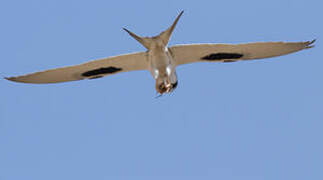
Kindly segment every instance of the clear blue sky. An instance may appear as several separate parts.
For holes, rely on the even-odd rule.
[[[149,72],[130,72],[95,80],[46,85],[21,84],[0,80],[0,180],[86,180],[90,179],[111,180],[161,180],[196,179],[215,180],[305,180],[323,180],[323,74],[322,43],[323,39],[322,10],[323,2],[318,0],[277,0],[263,1],[259,0],[159,1],[144,0],[128,1],[118,1],[96,0],[88,1],[70,0],[5,0],[0,2],[0,52],[0,77],[13,76],[51,68],[82,63],[93,59],[146,50],[121,29],[125,27],[141,35],[150,36],[155,35],[169,26],[181,10],[185,12],[174,33],[170,45],[181,43],[238,43],[262,41],[305,41],[317,38],[316,47],[290,55],[264,60],[222,64],[204,63],[186,65],[178,68],[179,86],[173,94],[156,99],[154,81]]]

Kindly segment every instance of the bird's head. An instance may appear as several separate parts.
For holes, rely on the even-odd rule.
[[[156,82],[156,89],[159,94],[169,93],[173,92],[176,88],[178,84],[178,81],[177,80],[173,82],[172,82],[167,79],[157,79]]]

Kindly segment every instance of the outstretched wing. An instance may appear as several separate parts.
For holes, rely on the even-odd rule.
[[[233,62],[241,60],[247,60],[267,58],[272,57],[279,56],[299,51],[305,49],[313,47],[312,45],[315,41],[314,39],[313,41],[301,42],[291,42],[287,43],[281,42],[268,42],[252,43],[232,45],[230,44],[202,44],[182,45],[178,45],[170,47],[170,51],[173,55],[176,63],[178,65],[196,62],[210,61],[217,62]]]
[[[42,84],[43,83],[57,83],[62,82],[79,80],[86,79],[91,79],[100,78],[109,75],[117,73],[138,70],[143,70],[148,69],[148,63],[145,58],[146,58],[145,52],[140,52],[138,53],[128,54],[91,61],[83,64],[54,69],[34,73],[15,77],[10,77],[5,79],[17,82],[28,83]]]

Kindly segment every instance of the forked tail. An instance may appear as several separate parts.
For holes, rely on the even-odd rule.
[[[132,32],[125,28],[123,28],[127,33],[139,42],[146,48],[149,50],[156,41],[160,40],[162,41],[164,46],[168,46],[167,45],[174,30],[177,24],[177,23],[184,12],[185,11],[181,11],[181,12],[177,17],[172,25],[166,30],[162,32],[157,36],[151,37],[141,37]]]

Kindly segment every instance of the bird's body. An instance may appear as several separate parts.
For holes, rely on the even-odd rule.
[[[176,72],[176,67],[180,65],[196,62],[233,62],[241,60],[246,60],[259,59],[279,56],[299,51],[305,49],[311,48],[314,41],[298,42],[285,43],[281,42],[268,42],[240,44],[235,45],[225,44],[199,44],[179,45],[168,47],[168,42],[177,23],[183,12],[182,11],[170,28],[156,36],[152,37],[140,37],[124,28],[129,34],[143,45],[148,51],[117,56],[101,59],[78,65],[48,70],[42,72],[38,72],[21,76],[6,78],[6,79],[17,82],[43,84],[44,83],[54,83],[78,80],[87,79],[95,79],[120,72],[139,70],[149,70],[156,81],[156,91],[161,94],[172,92],[177,86],[178,82]]]
[[[167,48],[163,48],[159,47],[151,50],[148,53],[149,70],[156,81],[156,89],[158,93],[162,94],[165,92],[171,92],[177,85],[177,81],[176,68],[175,62]]]

